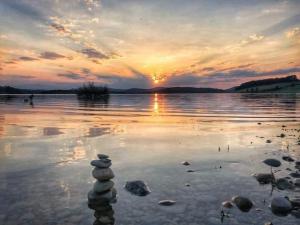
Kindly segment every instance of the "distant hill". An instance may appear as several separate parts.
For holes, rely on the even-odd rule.
[[[273,78],[269,79],[257,80],[246,82],[236,87],[229,89],[231,92],[254,93],[266,92],[285,93],[300,93],[300,80],[296,78],[298,77],[295,75],[285,77],[281,78]]]
[[[287,77],[279,78],[275,78],[251,81],[243,83],[241,85],[226,90],[211,88],[184,87],[159,87],[147,89],[136,88],[126,89],[109,89],[110,93],[117,94],[140,94],[163,93],[229,93],[236,93],[234,92],[243,93],[273,92],[276,93],[300,93],[300,81],[295,74]],[[56,90],[42,90],[20,89],[8,86],[0,86],[0,94],[76,94],[78,91],[78,89]]]
[[[225,92],[224,90],[211,88],[205,88],[183,87],[155,87],[157,88],[145,89],[136,88],[126,89],[110,89],[110,93],[121,94],[141,94],[162,93],[221,93]],[[36,94],[75,94],[77,93],[77,89],[60,90],[38,90],[22,89],[18,89],[13,87],[7,86],[0,86],[0,94],[31,94],[35,93]]]

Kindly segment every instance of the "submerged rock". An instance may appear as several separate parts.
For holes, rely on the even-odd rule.
[[[243,212],[249,212],[253,206],[253,204],[248,198],[240,196],[236,196],[232,198],[232,202],[235,203],[236,206]]]
[[[273,167],[277,167],[281,166],[281,162],[279,160],[275,159],[271,159],[271,158],[265,160],[262,162],[269,166]]]
[[[273,141],[269,140],[266,140],[266,143],[271,143]]]
[[[174,205],[176,202],[177,201],[169,200],[163,200],[159,201],[158,205],[159,203],[159,205],[168,206]]]
[[[290,201],[287,198],[283,197],[276,197],[272,199],[271,204],[271,209],[274,214],[281,216],[285,216],[290,213],[292,209],[292,205]]]
[[[282,159],[288,162],[294,162],[295,160],[289,156],[283,156]]]
[[[114,174],[112,170],[109,168],[103,168],[101,169],[96,167],[96,168],[93,169],[92,173],[93,177],[100,181],[104,181],[109,180],[113,178],[114,178]]]
[[[280,190],[292,189],[293,188],[293,184],[289,182],[286,178],[280,178],[276,180],[275,183],[276,187]]]
[[[226,208],[232,208],[233,206],[232,202],[228,201],[224,201],[222,204],[223,207]]]
[[[126,182],[125,187],[125,189],[135,195],[141,196],[145,196],[149,194],[151,192],[149,188],[145,182],[141,180],[136,180],[134,181],[130,181]]]
[[[253,175],[260,184],[268,184],[270,183],[275,179],[273,174],[265,173],[258,173],[260,174],[255,174]]]

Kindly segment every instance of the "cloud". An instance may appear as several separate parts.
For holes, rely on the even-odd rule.
[[[109,57],[97,50],[93,48],[84,48],[86,49],[82,49],[81,52],[81,53],[85,54],[88,58],[106,59],[110,58]]]
[[[82,79],[81,75],[76,73],[70,72],[68,73],[57,74],[57,76],[67,78],[73,80],[78,80]]]
[[[53,52],[46,51],[46,52],[41,53],[40,58],[46,59],[53,60],[60,58],[66,58],[65,56],[57,53]]]
[[[268,36],[270,36],[281,32],[284,31],[289,28],[296,25],[300,24],[300,14],[297,14],[281,21],[266,29],[261,32],[261,35]]]
[[[31,57],[25,56],[21,56],[23,57],[19,57],[18,60],[23,61],[34,61],[38,60],[38,59]]]
[[[300,39],[300,28],[298,27],[296,27],[290,30],[285,33],[287,38],[290,39],[296,38],[299,37]]]
[[[36,77],[28,75],[11,74],[6,74],[8,75],[2,75],[0,76],[0,80],[8,81],[11,80],[22,80],[33,79]]]
[[[251,35],[246,39],[242,41],[241,40],[241,45],[247,45],[255,43],[261,41],[266,37],[262,36],[264,35],[255,34]]]

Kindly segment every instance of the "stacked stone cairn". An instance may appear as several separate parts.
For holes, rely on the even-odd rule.
[[[96,179],[93,189],[88,193],[88,206],[95,211],[94,215],[96,219],[93,225],[115,225],[114,216],[114,212],[111,203],[115,203],[117,198],[117,193],[114,187],[114,182],[110,179],[114,178],[114,174],[110,167],[112,165],[111,161],[107,155],[102,154],[98,154],[98,160],[91,161],[91,165],[95,167],[92,172],[92,176]]]

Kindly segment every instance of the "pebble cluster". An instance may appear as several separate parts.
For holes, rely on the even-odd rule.
[[[114,213],[111,203],[115,203],[117,198],[117,193],[114,187],[114,182],[110,179],[114,178],[114,174],[110,167],[112,165],[111,161],[107,155],[102,154],[98,154],[98,160],[91,161],[91,165],[95,167],[92,172],[93,177],[97,180],[94,184],[93,188],[88,194],[88,206],[95,211],[94,215],[96,219],[93,225],[111,225],[115,224]]]

